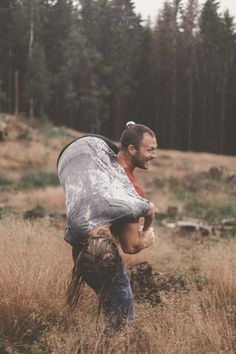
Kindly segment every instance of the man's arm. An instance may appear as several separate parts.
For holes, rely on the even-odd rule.
[[[152,203],[148,213],[144,219],[144,226],[140,228],[139,220],[132,223],[124,224],[121,230],[119,237],[120,243],[123,251],[128,254],[135,254],[148,247],[153,244],[155,240],[155,236],[154,231],[152,227],[150,227],[152,222],[154,218],[155,208]]]
[[[155,207],[153,203],[150,203],[150,207],[148,212],[144,218],[144,221],[143,232],[147,231],[150,227],[154,219],[155,215]]]

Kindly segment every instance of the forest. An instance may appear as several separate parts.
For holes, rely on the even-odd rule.
[[[171,149],[232,155],[236,154],[236,35],[234,19],[228,11],[221,14],[217,0],[207,0],[200,6],[198,0],[174,0],[165,2],[154,23],[143,21],[140,15],[136,14],[134,2],[129,0],[1,0],[0,7],[0,113],[20,114],[31,119],[43,120],[48,119],[57,125],[62,125],[85,132],[102,134],[117,141],[128,119],[150,126],[157,134],[159,146],[164,149]]]

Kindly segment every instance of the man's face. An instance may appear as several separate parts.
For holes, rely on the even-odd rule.
[[[135,153],[134,153],[132,162],[134,167],[137,167],[143,169],[148,169],[150,165],[150,162],[156,157],[157,143],[156,138],[152,136],[147,133],[145,133],[139,145],[139,149],[135,149]]]

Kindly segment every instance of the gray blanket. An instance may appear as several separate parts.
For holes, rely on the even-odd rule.
[[[129,222],[139,217],[145,216],[150,206],[149,202],[138,195],[123,169],[116,161],[116,155],[103,140],[95,137],[84,137],[71,144],[62,154],[58,163],[58,174],[60,182],[64,189],[66,202],[67,219],[70,232],[66,232],[65,240],[74,245],[84,236],[90,231],[98,226],[105,224],[111,224],[117,221],[125,222]]]

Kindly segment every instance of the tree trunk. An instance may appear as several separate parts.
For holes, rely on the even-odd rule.
[[[31,2],[30,7],[30,35],[29,46],[29,50],[28,55],[30,68],[32,65],[33,52],[34,36],[34,16],[33,9],[33,5]],[[30,119],[33,119],[34,115],[34,102],[31,91],[30,93],[29,100],[29,115]],[[31,81],[32,79],[30,76],[29,80]],[[30,74],[31,76],[31,71]],[[30,86],[31,88],[31,85]]]
[[[224,69],[222,85],[221,102],[221,106],[220,123],[220,149],[219,151],[222,155],[224,152],[225,134],[225,129],[226,111],[226,93],[227,75],[227,65],[225,62],[224,67]]]
[[[9,51],[8,60],[9,58],[8,67],[8,101],[8,113],[12,113],[12,75],[12,49],[10,46]]]
[[[193,100],[194,102],[193,95],[194,97],[193,88],[193,74],[194,76],[193,70],[194,54],[194,50],[193,46],[194,46],[193,42],[191,43],[190,52],[190,61],[187,73],[188,91],[188,98],[189,102],[188,107],[188,115],[187,120],[188,128],[187,126],[188,131],[188,135],[187,146],[188,150],[191,150],[193,146],[192,136],[193,132]]]
[[[172,21],[172,33],[173,37],[172,46],[172,65],[171,86],[171,99],[170,132],[170,148],[176,148],[176,135],[177,133],[176,128],[176,124],[177,102],[177,68],[176,64],[177,56],[177,17],[179,6],[180,0],[175,0],[175,6],[173,10]]]
[[[177,100],[177,90],[176,86],[177,82],[177,78],[176,59],[176,32],[175,30],[173,41],[173,47],[172,66],[171,89],[171,107],[170,126],[170,148],[174,149],[175,148],[176,148],[175,144],[176,140],[176,120]]]
[[[15,116],[17,117],[19,113],[19,72],[17,71],[15,71]]]

